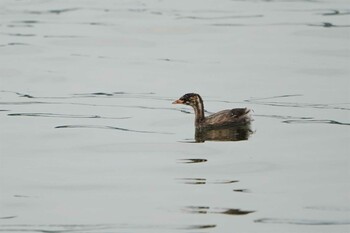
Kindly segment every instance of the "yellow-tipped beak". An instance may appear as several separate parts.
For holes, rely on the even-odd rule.
[[[171,103],[174,104],[184,104],[184,101],[183,101],[179,99]]]

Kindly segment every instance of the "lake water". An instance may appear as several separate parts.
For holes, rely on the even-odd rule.
[[[0,8],[0,232],[89,232],[93,233],[122,232],[190,232],[198,233],[221,232],[350,232],[350,162],[349,155],[350,123],[349,66],[350,50],[350,8],[348,0],[284,0],[276,1],[151,0],[91,1],[1,0]],[[187,107],[170,105],[173,101],[189,91],[202,94],[208,113],[236,107],[248,107],[254,110],[251,131],[238,141],[209,141],[196,144],[193,110]]]

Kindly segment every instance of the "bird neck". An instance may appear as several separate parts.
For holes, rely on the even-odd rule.
[[[199,126],[201,122],[203,122],[205,117],[204,112],[204,105],[202,100],[199,96],[199,101],[196,102],[195,105],[193,105],[195,116],[195,126]]]

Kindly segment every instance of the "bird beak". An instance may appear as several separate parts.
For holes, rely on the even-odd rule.
[[[179,99],[173,102],[171,103],[174,104],[184,104],[184,101]]]

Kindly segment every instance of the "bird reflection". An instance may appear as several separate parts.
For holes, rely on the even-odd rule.
[[[204,129],[196,128],[195,135],[195,141],[197,142],[214,141],[235,141],[248,140],[250,136],[253,132],[251,128],[250,124],[246,124],[242,125],[232,126],[221,128]]]

